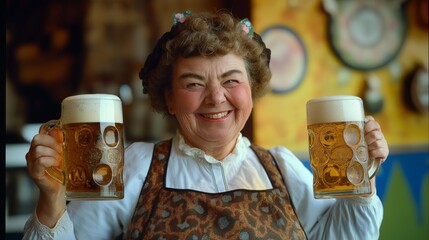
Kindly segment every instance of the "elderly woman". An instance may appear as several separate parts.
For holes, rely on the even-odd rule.
[[[263,95],[271,76],[269,68],[270,53],[247,20],[238,21],[226,12],[193,14],[186,12],[174,16],[174,24],[170,31],[164,34],[147,60],[140,74],[143,81],[144,92],[148,93],[155,110],[177,120],[179,128],[174,138],[156,144],[139,142],[133,144],[126,149],[124,170],[125,198],[117,201],[73,201],[66,205],[63,187],[51,179],[45,172],[46,168],[58,164],[61,155],[60,134],[36,135],[26,156],[29,172],[40,189],[40,196],[35,213],[26,223],[24,239],[50,238],[55,239],[114,239],[122,236],[126,239],[316,239],[377,239],[382,219],[383,207],[377,195],[342,199],[314,199],[312,191],[312,175],[290,151],[282,146],[267,150],[252,144],[240,133],[251,113],[254,99]],[[386,159],[388,153],[388,147],[378,124],[372,117],[368,117],[365,128],[370,157]]]

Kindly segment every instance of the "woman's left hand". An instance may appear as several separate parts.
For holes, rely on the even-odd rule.
[[[381,128],[377,121],[371,116],[367,116],[365,119],[365,125],[364,129],[365,135],[365,140],[368,146],[369,158],[380,159],[382,164],[385,161],[389,153],[388,145],[386,140],[381,130]],[[371,185],[372,193],[366,197],[370,197],[374,195],[376,191],[375,177],[371,178]]]
[[[365,140],[368,146],[369,157],[372,158],[379,159],[383,162],[385,161],[389,153],[388,145],[386,140],[381,130],[381,128],[377,121],[371,116],[367,116],[365,119]]]

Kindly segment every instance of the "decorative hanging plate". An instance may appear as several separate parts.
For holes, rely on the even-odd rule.
[[[372,70],[383,66],[393,60],[399,52],[402,46],[406,36],[406,20],[404,8],[397,1],[359,1],[346,0],[342,1],[337,1],[338,9],[335,13],[330,13],[329,24],[329,35],[331,45],[337,55],[343,63],[352,68],[362,70]]]
[[[417,111],[421,113],[428,113],[429,111],[429,76],[428,71],[425,67],[420,67],[415,70],[412,77],[410,89],[411,101]]]
[[[272,72],[272,77],[270,83],[271,90],[275,93],[286,93],[296,88],[300,84],[304,77],[307,66],[307,56],[304,44],[300,37],[293,30],[286,26],[280,25],[276,25],[268,28],[260,34],[267,47],[271,49],[271,55],[270,68]]]

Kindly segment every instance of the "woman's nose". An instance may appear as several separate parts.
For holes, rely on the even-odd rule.
[[[225,95],[223,88],[219,85],[215,85],[217,86],[209,86],[207,89],[206,99],[206,103],[216,105],[218,105],[222,103],[226,100]]]

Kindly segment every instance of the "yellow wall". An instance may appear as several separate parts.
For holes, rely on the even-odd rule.
[[[279,24],[287,26],[292,29],[301,37],[307,50],[308,62],[305,78],[295,90],[284,94],[276,94],[270,93],[255,103],[254,112],[254,133],[255,143],[267,147],[283,145],[298,153],[306,154],[307,146],[306,113],[305,105],[307,100],[314,97],[325,95],[348,94],[361,96],[365,85],[365,78],[369,72],[356,70],[346,67],[336,56],[329,45],[327,31],[328,18],[323,8],[321,0],[288,1],[284,0],[252,0],[252,21],[256,32],[261,33],[270,26]],[[412,0],[407,2],[408,24],[408,34],[401,51],[393,62],[401,70],[398,78],[393,75],[389,64],[371,72],[381,79],[381,91],[385,99],[383,111],[373,115],[380,124],[391,148],[407,146],[425,146],[429,143],[428,128],[428,114],[418,114],[405,107],[402,92],[404,77],[419,63],[428,64],[428,30],[418,26],[415,16],[416,0]],[[339,73],[346,74],[348,81],[341,83],[338,79]]]

